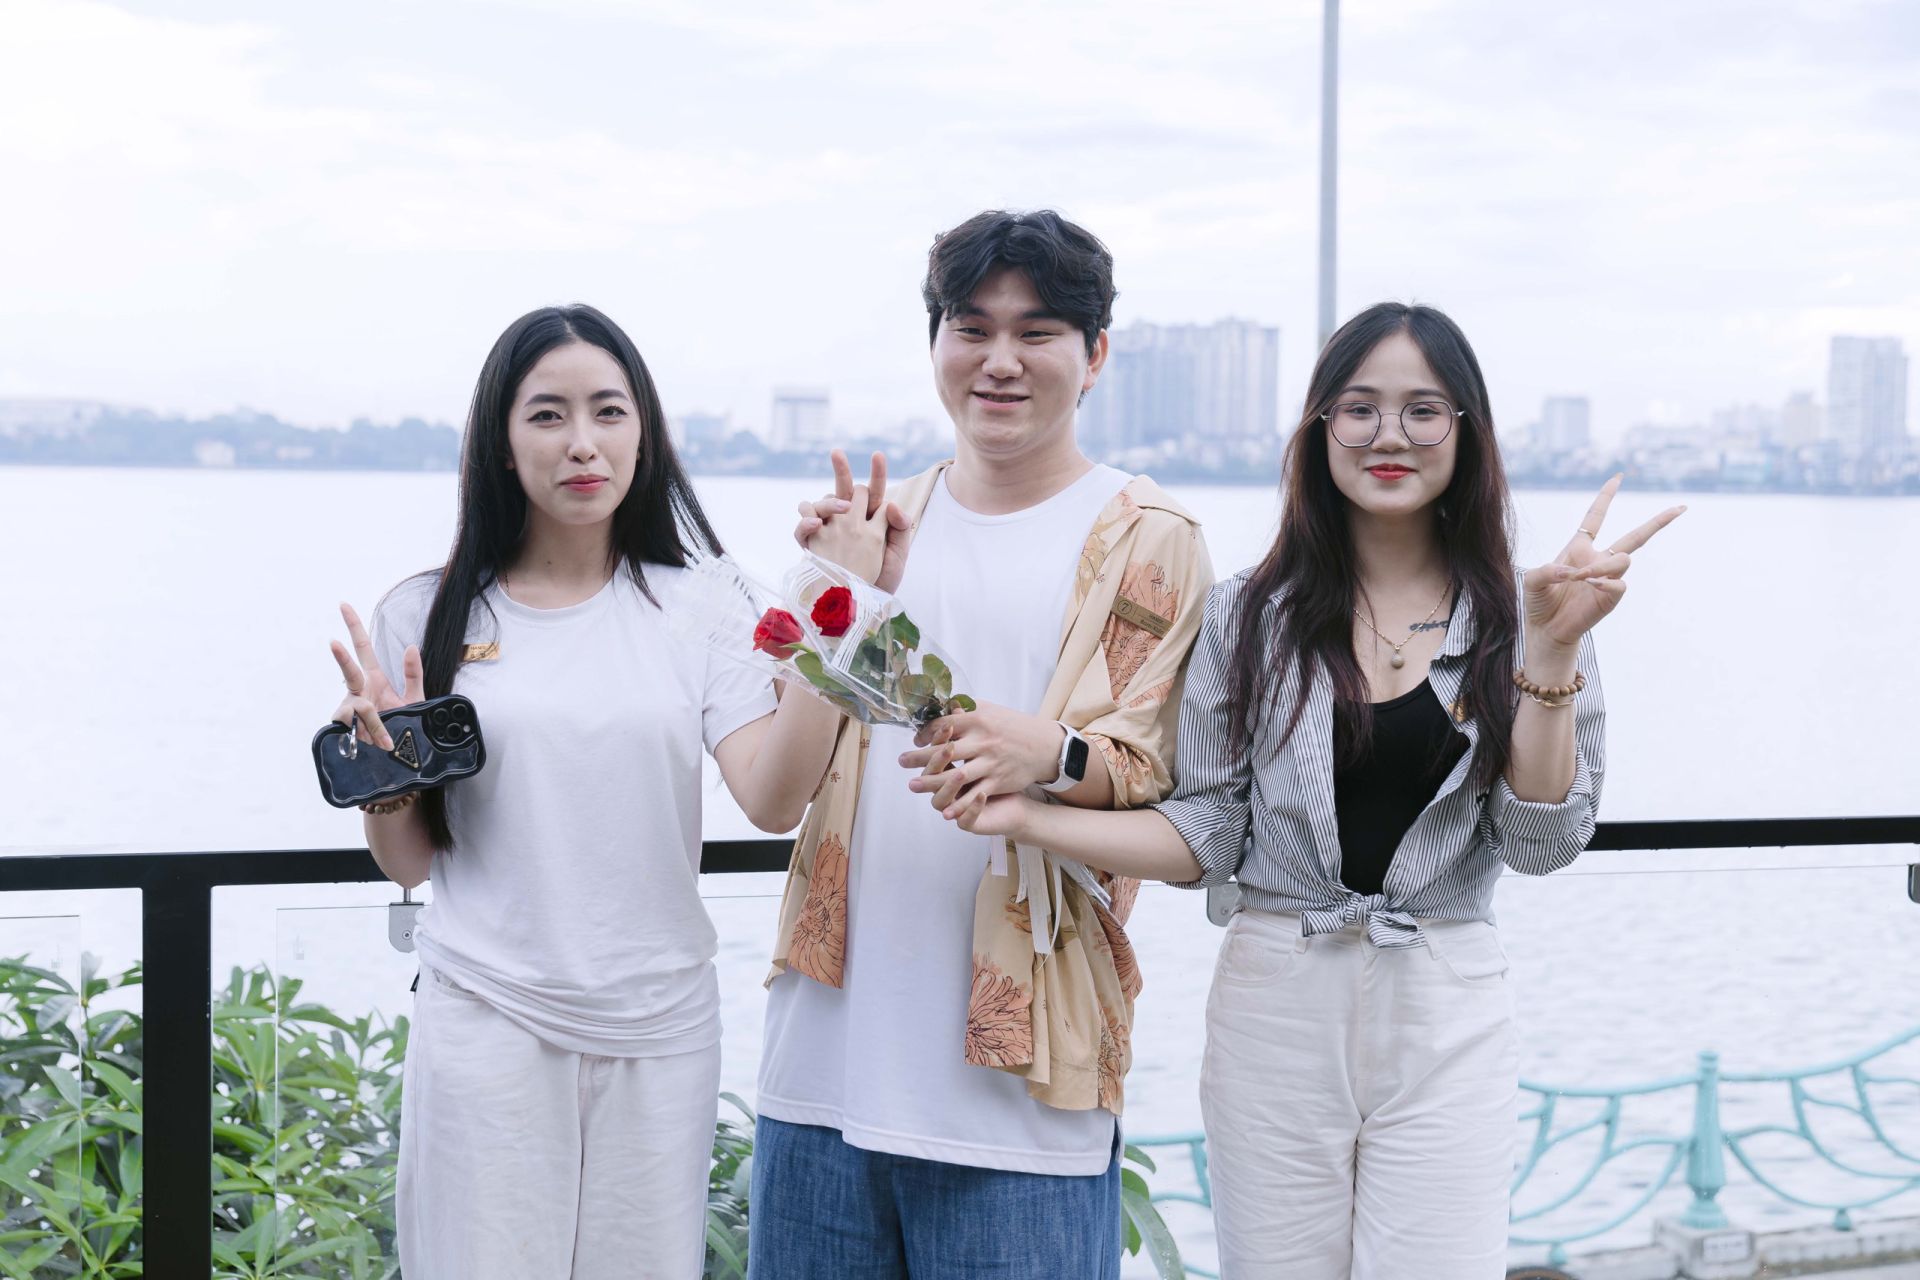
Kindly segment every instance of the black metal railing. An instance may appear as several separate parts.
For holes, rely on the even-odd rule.
[[[0,891],[138,889],[142,893],[145,1041],[144,1073],[145,1161],[143,1216],[145,1270],[153,1276],[204,1276],[212,1270],[209,1209],[213,1196],[211,1088],[212,1002],[211,903],[215,887],[373,882],[386,879],[366,849],[20,855],[0,857]],[[1920,816],[1627,822],[1600,824],[1589,851],[1699,850],[1920,844]],[[703,848],[702,872],[719,874],[786,870],[789,854],[788,840],[709,841]],[[1920,904],[1920,861],[1909,865],[1908,896]]]

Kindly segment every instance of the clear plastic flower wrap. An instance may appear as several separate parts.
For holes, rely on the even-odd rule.
[[[771,677],[819,696],[863,724],[916,727],[953,712],[975,710],[975,701],[962,691],[966,681],[948,655],[909,618],[900,601],[832,563],[805,553],[801,561],[785,574],[778,590],[770,590],[744,573],[730,557],[706,557],[689,565],[698,588],[669,608],[670,625],[685,639],[729,659],[765,668]]]

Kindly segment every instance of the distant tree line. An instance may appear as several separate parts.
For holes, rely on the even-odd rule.
[[[388,425],[358,419],[346,430],[305,428],[246,410],[203,418],[168,416],[144,410],[109,410],[82,422],[0,428],[0,465],[21,464],[184,468],[451,471],[459,467],[461,432],[451,425],[410,418]],[[1620,470],[1636,488],[1716,492],[1789,492],[1827,494],[1920,494],[1920,466],[1912,455],[1876,461],[1843,456],[1830,443],[1796,450],[1747,451],[1733,466],[1712,449],[1597,448],[1552,452],[1509,441],[1503,449],[1510,481],[1517,488],[1590,488]],[[1279,485],[1279,441],[1238,442],[1233,448],[1197,439],[1175,447],[1094,452],[1099,460],[1170,483]],[[693,474],[823,478],[828,470],[826,445],[776,450],[750,431],[681,441],[681,459]],[[952,443],[943,439],[889,440],[872,436],[846,441],[846,451],[858,461],[874,450],[885,451],[895,476],[908,476],[952,455]]]
[[[0,463],[64,465],[415,470],[450,470],[458,468],[460,433],[452,426],[411,418],[389,426],[360,419],[345,430],[307,428],[285,423],[270,415],[244,412],[197,419],[140,412],[108,412],[81,425],[56,429],[27,426],[0,435]]]

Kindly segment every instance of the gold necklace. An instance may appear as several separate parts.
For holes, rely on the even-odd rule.
[[[1355,605],[1354,614],[1382,641],[1390,645],[1393,651],[1389,661],[1391,668],[1398,669],[1404,667],[1405,661],[1402,650],[1416,635],[1421,634],[1446,602],[1453,588],[1450,579],[1440,597],[1421,623],[1414,625],[1408,638],[1396,644],[1384,634]]]

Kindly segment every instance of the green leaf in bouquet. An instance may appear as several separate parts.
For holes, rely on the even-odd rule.
[[[937,695],[932,682],[927,676],[910,674],[901,678],[898,683],[898,701],[906,707],[917,710]]]
[[[829,702],[856,719],[865,720],[863,708],[859,700],[837,676],[827,671],[818,655],[809,650],[799,650],[794,653],[791,660],[800,672]]]
[[[826,692],[844,695],[847,691],[843,683],[835,676],[827,672],[819,656],[809,650],[799,650],[792,655],[793,664],[809,682]]]
[[[922,674],[932,681],[935,690],[943,699],[952,693],[952,672],[943,661],[930,653],[922,659]]]
[[[890,620],[889,629],[901,648],[916,649],[920,643],[921,633],[916,624],[905,614],[897,614]]]
[[[888,662],[886,647],[878,636],[871,636],[861,642],[856,651],[851,668],[852,674],[864,682],[877,688],[882,685]]]
[[[977,710],[977,704],[971,697],[962,694],[952,696],[948,701],[949,712],[971,712]]]

